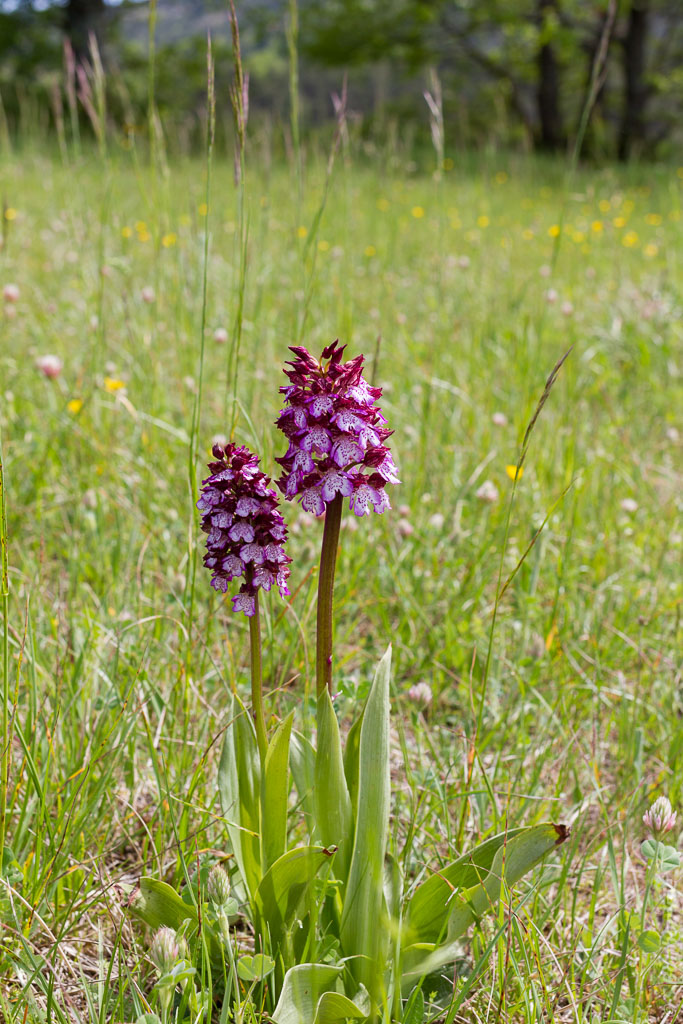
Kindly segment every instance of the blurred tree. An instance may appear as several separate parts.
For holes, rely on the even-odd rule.
[[[98,36],[105,8],[104,0],[67,0],[64,10],[64,30],[71,42],[77,61],[87,57],[89,35],[93,33]]]

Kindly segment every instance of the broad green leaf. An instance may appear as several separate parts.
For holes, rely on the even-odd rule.
[[[364,984],[375,999],[382,981],[388,936],[382,917],[384,900],[383,887],[384,862],[388,837],[390,802],[389,733],[391,648],[390,646],[378,666],[365,708],[360,732],[357,817],[350,871],[344,899],[340,933],[343,953],[352,959],[349,966],[356,980]]]
[[[423,1024],[425,1017],[425,1002],[423,993],[421,987],[416,987],[412,992],[409,998],[402,1017],[403,1024]]]
[[[185,921],[189,920],[196,926],[198,922],[197,910],[193,905],[188,903],[169,885],[161,880],[149,877],[141,877],[139,891],[131,905],[132,911],[153,929],[165,926],[178,930]],[[218,937],[211,925],[204,921],[204,927],[212,958],[221,959],[223,955]]]
[[[246,982],[260,981],[271,973],[275,967],[275,962],[271,957],[261,954],[250,955],[248,954],[240,957],[237,963],[237,973],[240,979]]]
[[[151,1013],[144,1013],[137,1018],[135,1024],[161,1024],[161,1021],[157,1014],[149,1012]]]
[[[641,933],[638,937],[638,945],[641,950],[649,954],[656,953],[661,947],[661,939],[658,933],[652,930],[648,930]]]
[[[262,870],[266,870],[285,852],[286,842],[288,804],[289,790],[289,744],[293,718],[293,711],[278,727],[271,738],[266,755],[263,788],[262,824],[261,831],[261,860]]]
[[[657,858],[657,862],[656,866],[659,871],[663,872],[671,870],[679,866],[680,862],[680,857],[676,848],[662,843],[650,837],[641,844],[641,852],[646,860],[650,861]]]
[[[315,786],[314,791],[316,836],[326,847],[337,846],[338,850],[335,862],[335,875],[345,883],[347,877],[353,838],[353,825],[350,800],[344,771],[341,741],[337,719],[328,690],[325,688],[318,698],[317,711],[317,749],[315,767]]]
[[[367,703],[367,700],[359,716],[352,724],[346,737],[344,752],[344,770],[349,794],[351,802],[352,812],[355,821],[357,809],[358,795],[360,741],[361,729]]]
[[[459,951],[459,941],[470,925],[487,911],[495,909],[499,903],[503,883],[508,887],[513,885],[548,853],[567,839],[568,832],[565,826],[546,823],[524,829],[495,853],[490,872],[483,882],[456,894],[450,899],[445,942],[438,944],[417,944],[404,950],[402,985],[406,986],[423,976],[453,961]],[[431,945],[432,951],[425,956],[424,945]]]
[[[242,880],[249,895],[253,897],[262,875],[260,860],[260,808],[261,790],[260,765],[254,726],[248,713],[237,696],[233,695],[231,709],[231,719],[227,728],[218,773],[218,783],[222,809],[232,847]]]
[[[491,868],[495,855],[502,846],[525,830],[518,828],[490,838],[428,878],[417,889],[410,900],[406,909],[406,938],[412,943],[438,941],[450,911],[450,901],[455,891],[473,886],[484,880]]]
[[[288,851],[274,863],[264,876],[256,891],[254,900],[257,929],[265,940],[269,938],[272,952],[277,952],[286,927],[290,924],[299,905],[308,891],[313,880],[324,864],[329,863],[330,854],[324,847],[307,846],[295,848]]]
[[[320,996],[326,991],[335,987],[343,968],[339,966],[318,964],[302,964],[290,968],[285,976],[280,997],[272,1017],[275,1024],[311,1024],[315,1020],[316,1010]]]
[[[161,880],[150,877],[141,877],[139,891],[131,905],[132,911],[154,929],[165,926],[178,930],[185,920],[190,920],[197,924],[197,912],[195,907],[185,902],[177,892],[169,885]]]
[[[301,807],[303,811],[308,834],[312,836],[314,829],[314,803],[315,749],[309,740],[300,733],[293,731],[290,740],[290,768]]]
[[[317,1006],[314,1024],[344,1024],[349,1020],[366,1020],[369,1013],[369,1008],[363,1009],[344,995],[336,992],[326,992],[320,998]]]

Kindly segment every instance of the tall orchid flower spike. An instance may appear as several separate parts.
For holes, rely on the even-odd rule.
[[[291,383],[279,389],[286,398],[276,424],[289,441],[287,453],[276,460],[284,471],[276,483],[287,499],[299,498],[303,508],[316,516],[325,515],[318,590],[316,675],[318,695],[332,687],[332,608],[335,567],[343,502],[348,496],[350,509],[359,517],[371,512],[382,513],[391,507],[385,485],[399,483],[396,467],[386,442],[392,433],[377,403],[382,389],[370,385],[362,375],[364,356],[360,355],[346,362],[341,362],[345,347],[335,341],[324,349],[318,361],[303,346],[290,347],[295,358],[287,363],[286,375]]]
[[[276,584],[282,597],[289,594],[287,583],[291,559],[285,552],[287,530],[278,506],[277,494],[269,485],[271,480],[258,468],[258,458],[245,447],[230,443],[224,446],[216,444],[212,449],[215,460],[208,464],[212,474],[203,482],[197,507],[202,514],[202,531],[207,534],[207,549],[203,563],[212,573],[211,585],[218,591],[225,593],[230,582],[239,578],[243,579],[239,592],[232,598],[233,610],[242,612],[250,619],[252,701],[259,751],[264,759],[267,742],[262,703],[261,652],[258,594],[259,589],[268,590]]]
[[[376,402],[381,396],[381,389],[370,385],[362,376],[364,357],[360,355],[346,363],[342,362],[344,347],[336,341],[323,350],[320,361],[313,358],[305,348],[297,346],[290,349],[296,357],[285,372],[291,383],[279,389],[285,396],[285,407],[278,416],[277,425],[290,442],[286,454],[276,460],[284,470],[276,484],[288,499],[299,497],[303,508],[317,516],[323,514],[336,496],[349,497],[349,507],[358,516],[383,512],[391,507],[385,490],[387,483],[400,483],[390,451],[385,442],[393,432],[386,427],[386,421]]]

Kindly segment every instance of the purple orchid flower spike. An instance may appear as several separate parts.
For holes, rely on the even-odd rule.
[[[392,433],[377,403],[382,389],[370,385],[362,375],[364,356],[360,355],[346,362],[341,361],[345,348],[337,340],[325,348],[318,361],[302,346],[290,347],[295,358],[287,363],[286,375],[291,383],[280,388],[285,397],[285,407],[280,413],[276,424],[289,440],[288,452],[276,460],[284,471],[276,483],[287,499],[298,498],[305,510],[317,516],[325,514],[318,586],[316,657],[317,692],[320,699],[324,691],[332,692],[333,603],[334,577],[343,503],[348,497],[350,509],[359,517],[373,512],[382,513],[390,507],[385,485],[399,483],[396,467],[386,442]]]
[[[391,507],[385,489],[387,484],[399,484],[396,467],[385,443],[392,433],[376,401],[381,397],[381,389],[370,385],[362,375],[364,356],[360,355],[347,362],[342,362],[344,347],[337,340],[323,350],[319,362],[302,346],[290,347],[296,358],[286,364],[291,368],[285,372],[291,383],[279,389],[285,396],[285,405],[276,424],[289,440],[289,447],[285,455],[276,460],[284,470],[276,483],[287,499],[299,498],[304,509],[318,517],[338,495],[349,498],[349,507],[358,516],[383,512]]]
[[[209,463],[211,474],[203,483],[197,507],[202,513],[202,529],[208,536],[204,564],[212,573],[211,585],[218,591],[225,593],[231,580],[244,578],[239,592],[233,599],[233,609],[251,617],[256,612],[256,596],[258,589],[269,590],[275,584],[283,597],[289,594],[287,586],[290,558],[285,552],[286,527],[278,506],[276,491],[269,487],[270,480],[258,467],[258,458],[245,447],[230,443],[226,446],[214,445],[212,450],[216,461]]]

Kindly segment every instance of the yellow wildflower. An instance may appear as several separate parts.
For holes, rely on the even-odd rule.
[[[417,219],[424,217],[425,212],[422,206],[417,205],[412,208],[411,211],[412,216]]]
[[[620,216],[615,218],[614,218],[612,222],[613,226],[617,229],[621,229],[625,226],[627,222],[625,217]]]
[[[80,412],[83,406],[83,400],[79,398],[72,398],[67,404],[67,409],[71,414],[76,415]]]
[[[559,236],[561,230],[559,225],[555,224],[550,226],[548,230],[548,234],[551,238],[555,238]]]
[[[6,220],[11,221],[15,220],[17,216],[17,210],[12,207],[6,207],[4,215]]]
[[[602,199],[604,200],[600,200],[598,204],[600,212],[604,214],[610,211],[611,205],[610,201],[606,199]]]
[[[643,252],[646,257],[651,258],[657,255],[658,251],[658,246],[651,242],[644,247]]]
[[[635,247],[638,243],[638,234],[634,231],[629,231],[623,236],[622,240],[622,244],[626,247]]]
[[[308,229],[304,225],[300,225],[297,230],[297,236],[301,239],[305,239],[308,233]]]
[[[603,225],[602,221],[598,220],[594,220],[591,224],[591,230],[595,233],[600,233],[603,229]]]
[[[480,228],[484,228],[488,227],[490,223],[490,218],[486,215],[480,215],[477,219],[477,224]]]
[[[166,248],[170,248],[176,244],[177,238],[176,234],[172,232],[169,232],[162,237],[162,246]]]
[[[114,393],[125,387],[125,382],[121,380],[106,376],[104,379],[104,388],[109,393]]]
[[[318,241],[317,249],[321,252],[325,252],[329,250],[330,246],[329,241],[322,239]]]
[[[376,249],[374,245],[369,245],[365,247],[364,253],[366,257],[370,258],[376,256]]]
[[[506,473],[509,478],[514,481],[519,479],[523,476],[524,468],[519,466],[519,468],[515,465],[505,465]]]
[[[198,214],[202,217],[206,217],[208,213],[208,206],[205,202],[201,202],[198,207]]]
[[[651,226],[657,226],[661,225],[662,221],[662,216],[657,213],[648,213],[645,218],[646,223]]]
[[[133,229],[127,225],[121,229],[121,234],[124,239],[128,239],[132,237],[133,233]]]
[[[382,197],[377,200],[376,206],[379,211],[385,212],[390,208],[390,202],[386,198]]]

